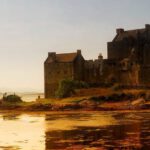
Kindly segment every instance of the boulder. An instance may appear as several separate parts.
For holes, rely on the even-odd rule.
[[[141,98],[138,99],[131,102],[132,107],[133,106],[139,106],[144,105],[145,101],[145,99]]]

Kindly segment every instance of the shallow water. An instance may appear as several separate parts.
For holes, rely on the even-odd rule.
[[[150,149],[150,112],[94,112],[70,113],[64,112],[63,113],[35,114],[0,113],[0,150],[49,150],[53,149],[58,150],[60,149],[73,150],[83,149],[86,150],[115,149]]]

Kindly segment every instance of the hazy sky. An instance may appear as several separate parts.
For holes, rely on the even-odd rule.
[[[107,54],[107,42],[112,40],[115,35],[116,28],[122,27],[126,29],[143,28],[145,24],[150,23],[150,0],[0,0],[0,71],[0,92],[5,90],[18,91],[43,91],[44,82],[43,79],[43,63],[47,56],[48,51],[65,52],[72,52],[77,50],[75,49],[82,49],[83,56],[87,59],[96,58],[101,51],[106,58]]]

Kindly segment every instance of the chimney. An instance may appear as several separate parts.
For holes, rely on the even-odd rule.
[[[54,62],[56,59],[56,52],[50,52],[48,53],[48,57],[50,57]]]
[[[77,52],[77,54],[81,55],[81,49],[78,49]]]
[[[117,34],[121,34],[125,31],[124,30],[123,28],[120,28],[116,29],[116,31]]]

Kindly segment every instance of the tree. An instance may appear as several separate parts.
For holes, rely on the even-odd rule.
[[[4,95],[2,100],[5,102],[10,102],[14,103],[18,102],[22,102],[22,100],[20,96],[14,94],[12,95]]]
[[[86,88],[88,87],[88,84],[82,81],[77,81],[70,79],[64,79],[60,81],[59,85],[58,90],[57,90],[55,95],[57,96],[55,97],[62,98],[72,96],[70,95],[75,93],[75,89]]]

